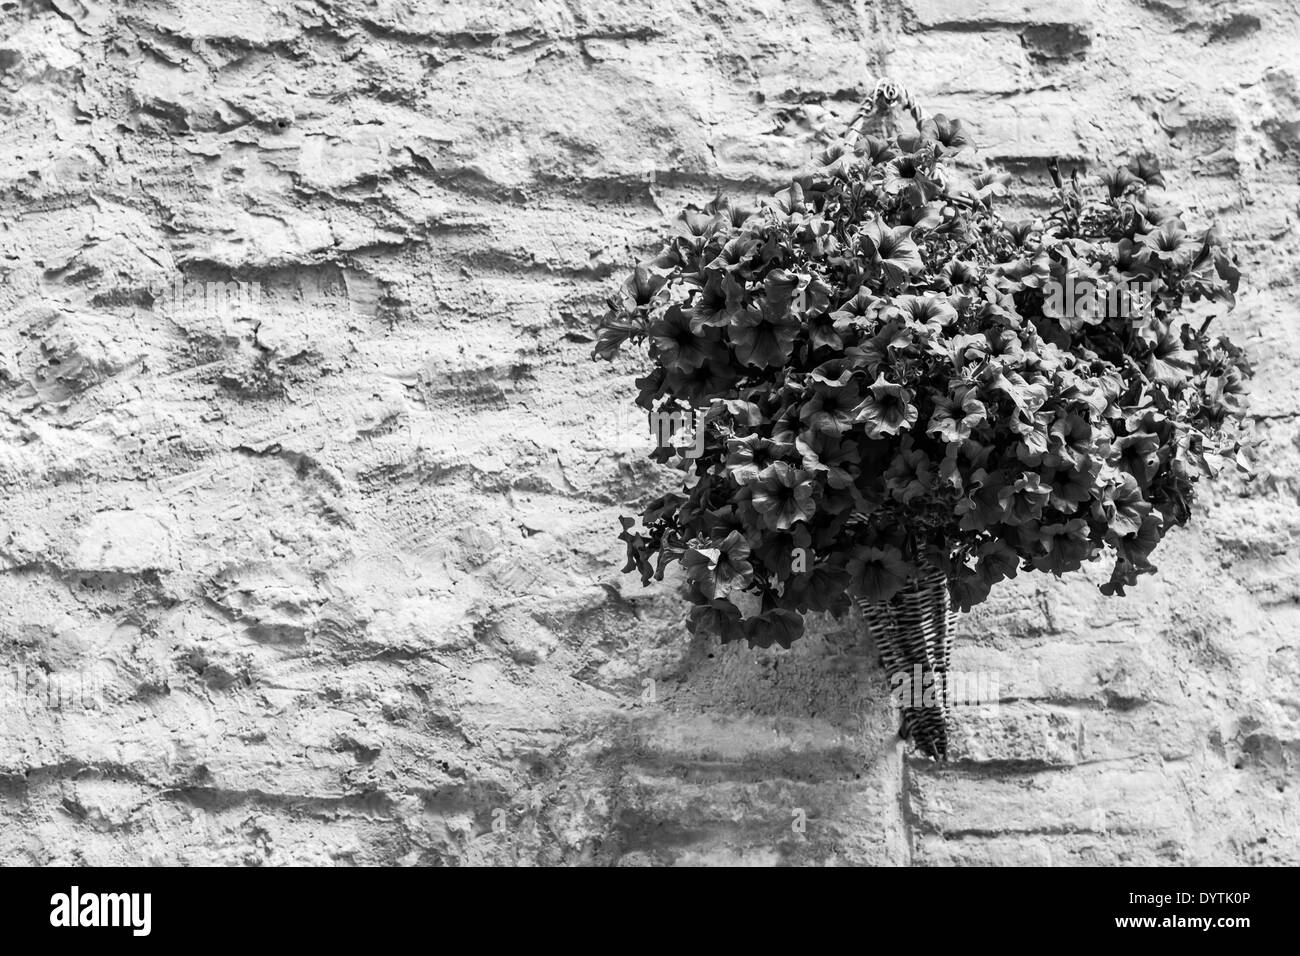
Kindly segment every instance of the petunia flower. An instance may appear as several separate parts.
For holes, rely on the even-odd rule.
[[[667,296],[667,278],[654,262],[641,262],[635,268],[632,274],[625,282],[620,293],[621,303],[626,310],[631,311],[639,307],[645,308]]]
[[[830,611],[847,600],[847,590],[852,578],[847,570],[822,563],[816,563],[805,572],[792,576],[786,584],[786,593],[789,600],[796,602],[798,609],[802,611]]]
[[[810,211],[805,199],[804,188],[795,180],[790,186],[772,195],[769,208],[782,215],[790,225],[800,224]]]
[[[1236,366],[1228,366],[1220,374],[1209,376],[1205,379],[1204,396],[1204,407],[1208,409],[1212,420],[1219,421],[1228,415],[1240,416],[1246,412],[1248,405],[1248,391],[1243,373]]]
[[[883,185],[886,192],[892,195],[902,195],[909,204],[919,206],[941,194],[942,188],[929,168],[929,163],[919,154],[912,153],[898,157],[885,165]]]
[[[759,247],[758,241],[750,236],[738,236],[729,240],[723,247],[715,259],[705,267],[711,271],[722,271],[742,276],[747,275],[752,265],[752,259]]]
[[[752,497],[752,506],[762,517],[768,528],[775,530],[787,530],[797,522],[810,520],[816,511],[815,486],[806,473],[784,462],[776,462],[763,474],[755,485]]]
[[[1220,459],[1206,444],[1204,435],[1199,431],[1184,425],[1177,429],[1169,457],[1170,473],[1181,481],[1194,481],[1200,477],[1214,477],[1218,471]],[[1173,503],[1177,509],[1185,509],[1187,503],[1184,498]]]
[[[801,550],[806,553],[812,551],[813,543],[807,523],[799,522],[786,531],[774,531],[763,526],[755,511],[751,520],[749,536],[755,562],[776,577],[782,579],[788,578],[793,572],[795,556]]]
[[[740,314],[744,306],[744,289],[730,273],[712,272],[704,285],[696,294],[688,311],[692,328],[698,335],[707,327],[725,327]]]
[[[743,365],[780,366],[790,357],[794,341],[802,325],[791,309],[792,288],[789,274],[775,269],[765,280],[765,291],[754,306],[747,308],[737,319],[728,331],[738,359]]]
[[[755,208],[720,192],[705,208],[733,228],[741,228],[756,212]]]
[[[1135,534],[1141,529],[1144,519],[1151,513],[1152,504],[1145,500],[1134,476],[1126,472],[1118,471],[1111,477],[1115,480],[1105,491],[1102,499],[1094,507],[1097,516],[1107,524],[1111,533],[1120,537]]]
[[[890,600],[898,593],[915,572],[915,567],[905,561],[901,552],[897,548],[888,545],[881,547],[859,546],[852,551],[846,567],[851,577],[851,586],[856,594],[867,601],[877,602]]]
[[[859,160],[857,154],[847,143],[837,142],[826,147],[813,161],[814,166],[818,167],[822,173],[830,177],[847,178],[851,169]]]
[[[1125,167],[1115,167],[1098,175],[1100,180],[1106,187],[1111,198],[1116,199],[1123,195],[1130,187],[1146,185],[1131,170]]]
[[[899,220],[898,224],[910,227],[914,238],[938,230],[955,215],[953,207],[939,199],[925,204],[901,208],[898,214]]]
[[[1056,413],[1052,410],[1041,409],[1030,415],[1019,415],[1008,420],[1008,424],[1012,431],[1020,435],[1020,439],[1015,448],[1017,457],[1023,464],[1036,468],[1040,465],[1049,445],[1049,429]]]
[[[1001,539],[992,539],[983,542],[976,548],[977,564],[977,571],[982,580],[986,581],[990,586],[1004,579],[1015,577],[1019,568],[1019,557],[1011,546]]]
[[[1017,247],[1023,247],[1030,244],[1037,234],[1043,231],[1043,223],[1040,219],[1024,218],[1023,219],[1011,220],[1002,223],[1002,234]]]
[[[1073,514],[1079,505],[1090,500],[1095,486],[1096,477],[1095,472],[1087,469],[1048,469],[1044,475],[1044,480],[1051,490],[1047,505],[1065,514]]]
[[[983,333],[968,333],[941,340],[932,346],[936,353],[945,355],[951,363],[953,371],[960,375],[964,373],[968,366],[982,366],[989,354],[989,341]]]
[[[1143,262],[1157,262],[1170,267],[1179,267],[1189,264],[1200,249],[1200,242],[1187,233],[1179,220],[1169,220],[1158,228],[1142,236],[1137,258]]]
[[[753,578],[753,567],[749,559],[751,550],[743,534],[734,530],[724,538],[705,547],[688,548],[680,561],[686,572],[687,579],[699,588],[701,594],[710,599],[727,596],[731,591],[743,589]]]
[[[1093,426],[1085,416],[1076,412],[1057,416],[1049,431],[1048,451],[1044,456],[1043,462],[1047,467],[1081,469],[1086,467],[1097,444],[1093,440]]]
[[[1012,293],[1027,289],[1040,289],[1050,280],[1050,260],[1046,252],[1036,251],[994,265],[994,274],[1000,288]]]
[[[849,357],[836,357],[828,360],[815,367],[809,374],[809,381],[815,386],[820,383],[828,386],[843,387],[849,384],[860,370],[858,366]]]
[[[928,137],[942,145],[947,153],[956,153],[972,143],[961,119],[950,119],[940,112],[927,120],[924,127],[925,132]]]
[[[593,358],[612,359],[624,342],[645,332],[648,315],[654,306],[667,300],[669,293],[666,270],[661,260],[648,260],[638,264],[624,283],[618,294],[608,300],[608,311],[599,324],[597,342],[593,350]]]
[[[711,340],[694,331],[691,315],[675,304],[649,326],[648,333],[654,354],[663,366],[671,371],[688,372],[697,368],[710,358],[721,359],[722,351],[716,332]]]
[[[744,634],[751,647],[766,648],[776,644],[787,650],[803,634],[805,626],[803,618],[797,611],[781,608],[773,608],[744,621]]]
[[[645,332],[645,317],[634,313],[630,314],[612,308],[602,318],[598,324],[596,342],[593,348],[592,357],[611,361],[625,342]]]
[[[1049,571],[1058,576],[1080,568],[1097,550],[1096,545],[1089,540],[1087,524],[1081,517],[1061,523],[1042,524],[1036,527],[1034,547],[1040,552],[1031,559],[1035,569]],[[1022,529],[1022,537],[1030,530]]]
[[[737,375],[731,364],[707,358],[701,365],[687,371],[669,370],[663,382],[663,392],[696,406],[706,405],[711,399],[725,394],[736,381]]]
[[[957,321],[957,313],[946,297],[934,294],[926,295],[903,295],[893,300],[886,313],[890,315],[896,314],[902,317],[904,321],[914,326],[938,328],[946,327]]]
[[[1137,532],[1126,536],[1111,536],[1108,540],[1122,557],[1136,568],[1144,570],[1154,570],[1149,561],[1149,556],[1159,543],[1161,537],[1162,520],[1158,512],[1145,515]]]
[[[842,434],[853,427],[860,398],[858,388],[851,381],[845,385],[836,385],[823,382],[813,382],[813,396],[801,407],[800,418],[808,428],[814,432],[834,436]]]
[[[935,475],[929,455],[916,447],[909,436],[905,436],[894,458],[893,462],[885,474],[885,485],[891,496],[902,504],[908,504],[935,488]]]
[[[704,531],[709,537],[716,540],[726,538],[732,531],[738,531],[745,535],[748,530],[744,521],[739,515],[734,505],[729,504],[719,508],[708,509],[701,513]]]
[[[1025,353],[1020,334],[1010,329],[990,329],[984,334],[988,345],[986,354],[989,358],[1007,365],[1017,365],[1021,363]]]
[[[751,434],[740,438],[729,439],[726,444],[727,454],[723,465],[728,476],[740,486],[756,481],[761,473],[790,450],[791,446],[781,444],[755,434]]]
[[[1109,461],[1134,477],[1140,488],[1146,488],[1159,469],[1161,462],[1161,442],[1158,435],[1147,432],[1140,432],[1135,434],[1122,436],[1114,441]]]
[[[987,171],[974,176],[971,180],[971,186],[975,195],[986,205],[991,207],[991,199],[1008,195],[1007,185],[1011,178],[1010,174],[996,171]]]
[[[732,602],[724,598],[718,598],[691,607],[687,624],[692,633],[715,633],[719,635],[722,644],[726,644],[744,637],[741,612]]]
[[[830,314],[835,332],[843,337],[855,330],[866,330],[873,329],[877,323],[880,309],[885,302],[873,294],[865,285],[850,299]]]
[[[898,156],[898,150],[886,139],[865,134],[861,134],[855,147],[869,164],[876,165],[887,163]]]
[[[1158,186],[1162,188],[1166,185],[1161,172],[1159,162],[1155,157],[1147,156],[1140,156],[1130,160],[1126,165],[1128,170],[1137,178],[1142,180],[1148,186]]]
[[[980,279],[980,273],[976,264],[968,260],[952,259],[944,265],[939,274],[941,281],[949,288],[978,285]]]
[[[954,510],[959,519],[959,528],[968,531],[984,531],[1001,522],[1006,512],[1005,503],[1000,493],[1008,477],[1005,472],[996,470],[991,473],[980,467],[973,473],[969,482],[970,492],[956,503]]]
[[[869,262],[882,273],[888,285],[901,285],[909,276],[923,271],[924,265],[916,245],[910,238],[910,229],[906,227],[888,227],[877,219],[867,223],[860,229],[859,236],[864,254]]]
[[[962,442],[970,438],[976,429],[987,421],[987,410],[974,388],[969,386],[959,386],[951,397],[937,392],[932,395],[934,409],[927,427],[926,432],[946,443]]]
[[[681,231],[687,236],[693,237],[706,238],[716,231],[721,224],[714,213],[700,210],[692,206],[688,206],[678,217]]]
[[[869,373],[879,373],[881,366],[890,361],[892,354],[896,351],[904,350],[913,344],[913,333],[899,318],[884,320],[874,334],[862,340],[858,346],[845,349],[845,358],[854,368],[863,370]]]
[[[836,328],[837,323],[836,314],[826,311],[822,311],[808,317],[809,341],[814,351],[825,350],[840,351],[844,346],[844,338]]]
[[[1147,372],[1153,380],[1169,388],[1177,388],[1187,381],[1196,355],[1185,348],[1181,336],[1169,328],[1153,323],[1152,327],[1145,330],[1144,335],[1148,340],[1154,339],[1151,344],[1151,352],[1147,360]]]
[[[998,491],[1003,510],[1002,521],[1010,525],[1019,525],[1040,517],[1051,493],[1051,488],[1043,484],[1041,476],[1036,472],[1024,472],[1010,484],[1001,487]]]
[[[824,475],[827,487],[831,489],[846,489],[854,487],[854,479],[860,459],[860,450],[853,441],[843,442],[823,434],[811,433],[807,439],[801,437],[796,440],[796,448],[801,456],[803,469],[811,473]]]
[[[869,388],[869,392],[855,411],[855,421],[866,425],[867,438],[878,438],[897,434],[901,431],[909,428],[917,421],[918,409],[912,402],[914,394],[909,388],[891,383],[880,373],[875,381]]]
[[[1021,434],[1034,430],[1037,425],[1036,415],[1048,400],[1049,392],[1047,384],[1040,380],[1029,380],[1019,372],[1013,369],[990,365],[981,376],[981,380],[991,393],[1001,393],[1010,399],[1015,411],[1007,420],[1010,428]]]

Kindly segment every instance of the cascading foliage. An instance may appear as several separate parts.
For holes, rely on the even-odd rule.
[[[964,181],[944,163],[969,143],[962,124],[938,115],[912,137],[856,134],[827,150],[783,190],[751,210],[723,197],[681,214],[679,228],[658,257],[637,266],[601,321],[594,356],[609,359],[627,342],[646,346],[652,365],[636,382],[643,410],[692,409],[703,432],[699,456],[681,460],[685,481],[622,523],[629,564],[647,584],[676,559],[685,570],[692,629],[710,628],[729,640],[787,646],[803,633],[803,611],[844,612],[853,598],[886,601],[926,564],[946,570],[955,603],[965,610],[985,599],[996,582],[1030,568],[1062,575],[1105,553],[1115,559],[1106,594],[1120,594],[1153,566],[1149,557],[1165,532],[1189,519],[1197,479],[1238,458],[1248,364],[1240,348],[1183,318],[1184,303],[1204,299],[1231,308],[1240,274],[1216,229],[1190,229],[1179,211],[1152,198],[1165,185],[1157,163],[1140,157],[1103,175],[1092,189],[1056,173],[1056,207],[1044,218],[1004,222],[993,209],[1011,177],[990,171]]]

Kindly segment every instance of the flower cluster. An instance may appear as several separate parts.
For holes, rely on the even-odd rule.
[[[967,610],[1019,569],[1068,573],[1105,552],[1116,560],[1106,593],[1119,594],[1152,566],[1148,557],[1165,532],[1188,519],[1196,481],[1237,456],[1248,365],[1239,347],[1179,318],[1186,302],[1204,299],[1231,307],[1240,276],[1216,229],[1189,229],[1179,211],[1150,198],[1165,183],[1155,162],[1139,158],[1104,175],[1092,189],[1056,173],[1056,207],[1042,219],[1005,221],[993,210],[1010,177],[993,172],[962,180],[945,162],[968,143],[962,124],[937,115],[915,136],[850,136],[754,210],[722,197],[682,214],[679,229],[659,256],[636,267],[600,324],[595,357],[610,358],[627,342],[647,345],[654,366],[638,381],[638,404],[649,411],[690,406],[704,423],[704,453],[682,462],[683,486],[651,501],[640,520],[621,519],[631,569],[648,581],[676,559],[685,570],[693,626],[765,646],[798,638],[806,611],[843,612],[853,598],[888,600],[927,564],[946,570],[957,605]],[[1107,296],[1080,309],[1055,289],[1142,287],[1140,300]]]

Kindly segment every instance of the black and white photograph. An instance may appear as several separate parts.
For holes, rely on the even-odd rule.
[[[257,899],[295,881],[252,871],[373,871],[405,869],[857,868],[856,893],[898,878],[900,915],[959,868],[996,918],[1000,885],[1046,893],[1039,867],[1106,884],[1073,912],[1113,939],[1162,928],[1248,939],[1267,872],[1300,865],[1300,11],[1289,0],[662,0],[0,0],[0,879],[43,889],[15,918],[52,930],[163,939],[183,912],[161,894],[207,884]]]

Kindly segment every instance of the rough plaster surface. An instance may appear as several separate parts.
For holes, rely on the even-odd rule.
[[[0,863],[523,864],[1298,864],[1300,661],[1300,308],[1296,306],[1300,125],[1300,15],[1289,0],[1237,4],[1188,0],[814,0],[636,5],[599,0],[0,1]],[[903,753],[874,656],[853,619],[822,624],[792,651],[757,652],[688,638],[673,584],[646,590],[622,575],[616,518],[672,478],[612,439],[636,363],[589,363],[589,321],[628,264],[651,251],[674,211],[722,183],[746,193],[773,187],[813,149],[816,127],[850,115],[872,75],[904,79],[925,105],[972,121],[985,157],[1027,177],[1040,202],[1046,157],[1091,164],[1142,146],[1165,161],[1179,203],[1222,220],[1249,269],[1249,292],[1223,325],[1258,359],[1254,406],[1262,443],[1259,481],[1209,488],[1199,518],[1156,552],[1161,571],[1123,601],[1098,594],[1102,568],[1063,581],[1024,575],[963,621],[955,666],[1000,675],[998,715],[963,720],[957,761],[941,768]],[[207,283],[243,282],[256,296],[220,298]]]

